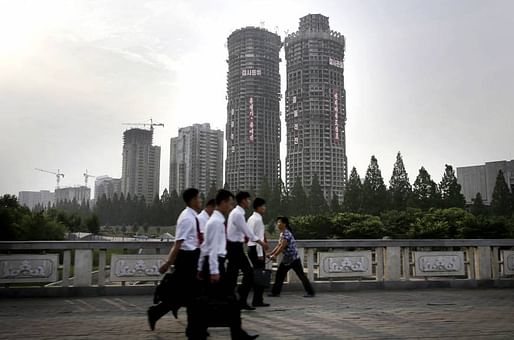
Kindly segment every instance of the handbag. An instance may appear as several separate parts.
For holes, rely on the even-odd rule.
[[[160,282],[156,287],[154,293],[154,304],[161,302],[174,302],[179,303],[179,298],[177,295],[178,292],[181,291],[181,285],[179,280],[174,271],[170,273],[166,273]]]
[[[254,268],[254,285],[257,286],[261,287],[266,288],[270,287],[271,283],[271,279],[272,271],[273,270],[261,268]]]

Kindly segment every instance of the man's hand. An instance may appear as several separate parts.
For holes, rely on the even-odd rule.
[[[197,274],[197,278],[198,280],[202,280],[204,279],[203,274],[201,271],[198,271]]]
[[[258,260],[263,261],[264,260],[264,256],[260,256],[259,255]]]
[[[268,244],[265,242],[264,241],[260,241],[260,243],[264,250],[268,250],[269,248]]]
[[[164,265],[163,263],[159,269],[159,271],[162,275],[163,274],[167,272],[170,266],[169,262],[165,262]]]
[[[218,274],[211,274],[210,277],[210,282],[213,283],[219,282],[220,278],[220,275]]]

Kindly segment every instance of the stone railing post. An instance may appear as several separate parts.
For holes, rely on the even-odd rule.
[[[387,246],[385,254],[385,266],[384,281],[400,281],[401,277],[401,247],[393,247]]]
[[[74,286],[77,287],[91,286],[92,282],[92,271],[93,257],[93,253],[91,249],[75,249],[74,274]]]
[[[489,246],[478,246],[475,258],[478,263],[474,266],[477,270],[477,276],[476,274],[477,279],[482,280],[486,280],[491,279],[491,275],[492,271],[491,266],[491,250]]]

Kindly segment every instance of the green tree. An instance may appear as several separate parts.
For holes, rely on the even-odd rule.
[[[473,203],[470,208],[471,213],[477,216],[483,215],[487,215],[487,207],[484,205],[482,197],[480,193],[478,192],[473,200],[472,199]]]
[[[412,187],[409,181],[408,175],[405,168],[402,157],[400,152],[398,152],[395,164],[394,165],[389,188],[390,206],[392,209],[401,210],[406,209],[408,201],[412,192]]]
[[[211,199],[215,199],[218,189],[216,186],[216,182],[214,180],[211,184],[208,192],[206,198],[207,201]]]
[[[384,230],[383,225],[379,217],[365,214],[351,213],[345,212],[347,213],[340,213],[333,215],[331,220],[333,227],[333,237],[340,238],[350,238],[354,239],[361,238],[381,238],[384,234]]]
[[[308,198],[310,211],[316,214],[320,214],[328,212],[328,206],[326,201],[321,187],[319,181],[318,175],[314,174],[311,185],[310,190],[310,194]]]
[[[97,235],[100,231],[100,224],[98,216],[96,214],[92,214],[91,216],[87,218],[85,222],[87,227],[88,232],[93,233],[91,234]]]
[[[366,174],[362,188],[362,202],[363,210],[371,214],[377,214],[386,209],[387,203],[387,190],[379,168],[378,162],[374,155],[372,156]]]
[[[412,200],[411,204],[415,207],[423,209],[434,208],[440,206],[440,195],[438,191],[437,185],[431,178],[431,177],[424,167],[421,167],[418,175],[413,185]]]
[[[295,181],[294,185],[291,192],[290,211],[291,216],[295,216],[302,215],[306,212],[310,211],[308,204],[308,198],[304,190],[301,179],[298,177]]]
[[[504,175],[502,170],[499,170],[496,180],[495,186],[493,190],[491,205],[491,209],[494,215],[499,216],[507,216],[511,215],[512,211],[512,195],[505,180]]]
[[[455,175],[455,171],[451,165],[445,164],[445,171],[441,181],[439,185],[439,189],[441,196],[441,201],[442,207],[447,208],[453,207],[464,208],[466,203],[464,195],[461,192],[461,185],[457,183],[457,179]]]
[[[330,200],[330,204],[329,208],[330,212],[335,213],[341,212],[341,207],[339,201],[339,199],[337,193],[333,192],[332,199]]]
[[[355,167],[353,167],[345,190],[344,197],[343,206],[345,211],[350,212],[358,212],[362,211],[362,183],[359,175]]]

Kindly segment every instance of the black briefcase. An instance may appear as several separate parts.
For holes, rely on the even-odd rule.
[[[271,279],[272,271],[268,269],[259,268],[255,268],[257,269],[254,269],[254,285],[261,287],[267,288],[270,287],[271,283]]]
[[[154,304],[164,301],[169,302],[177,299],[177,292],[180,291],[180,283],[174,272],[166,273],[158,285],[155,289],[154,294]]]

